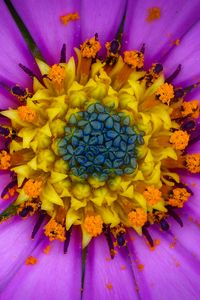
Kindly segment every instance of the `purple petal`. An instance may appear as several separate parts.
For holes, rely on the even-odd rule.
[[[200,21],[193,26],[193,27],[188,33],[184,35],[183,39],[180,40],[180,45],[174,48],[167,57],[164,61],[164,65],[166,72],[167,76],[175,70],[178,64],[182,64],[182,69],[178,76],[173,82],[174,83],[194,84],[199,80],[200,76],[200,71],[199,67],[200,61],[200,41],[199,37],[200,33]]]
[[[124,35],[123,37],[124,49],[140,49],[144,42],[146,46],[145,59],[146,65],[150,65],[151,63],[159,61],[174,45],[174,43],[177,39],[181,39],[182,37],[199,18],[200,2],[197,0],[192,1],[182,0],[175,1],[171,0],[167,1],[163,0],[159,1],[154,0],[148,1],[135,1],[129,0],[128,5],[127,14],[125,22]],[[148,8],[159,7],[161,14],[160,18],[150,22],[146,21],[148,14]]]
[[[83,294],[83,300],[91,300],[98,299],[105,300],[109,299],[128,300],[137,299],[138,297],[135,287],[134,278],[131,269],[127,254],[122,253],[120,250],[111,261],[108,245],[104,236],[101,236],[92,240],[92,241],[88,248],[88,252],[87,256],[86,265],[84,285]]]
[[[72,299],[77,300],[81,298],[81,243],[80,232],[75,229],[72,233],[67,255],[63,253],[63,243],[59,242],[53,242],[51,245],[50,251],[47,255],[43,251],[48,244],[46,239],[41,242],[34,250],[31,255],[39,260],[35,265],[26,265],[25,262],[26,256],[22,264],[22,266],[18,271],[16,275],[3,292],[2,295],[3,299],[12,299],[14,300],[23,299],[26,294],[29,300],[34,300],[38,299],[47,300],[52,300],[63,299],[70,300]]]
[[[31,217],[25,220],[23,220],[18,217],[14,217],[14,218],[4,222],[0,226],[0,255],[1,259],[0,268],[0,291],[4,290],[5,286],[18,271],[21,265],[24,261],[30,254],[38,242],[39,237],[40,235],[37,236],[34,241],[31,238],[31,233],[34,225],[36,221],[36,217]]]
[[[121,22],[125,9],[126,1],[122,0],[116,0],[113,4],[113,0],[101,0],[93,1],[83,0],[81,7],[81,38],[82,42],[98,33],[98,36],[102,46],[103,47],[107,41],[110,41],[115,38]]]
[[[131,258],[136,268],[136,278],[141,296],[142,299],[147,299],[152,300],[156,299],[169,300],[167,299],[175,300],[179,299],[186,300],[190,299],[191,300],[199,299],[200,295],[200,289],[199,282],[200,278],[199,271],[200,263],[195,257],[184,248],[181,245],[178,241],[178,234],[176,239],[172,236],[166,233],[161,233],[157,231],[151,230],[152,236],[160,241],[160,245],[156,246],[155,250],[150,250],[142,237],[134,236],[134,240],[128,243],[131,254]],[[138,265],[143,265],[143,269],[138,270]],[[184,230],[183,228],[178,230]]]
[[[32,79],[25,74],[18,65],[20,63],[30,68],[34,72],[38,75],[38,69],[32,56],[16,25],[7,8],[3,0],[0,3],[1,18],[0,19],[1,37],[0,60],[0,82],[12,82],[12,84],[18,84],[24,87],[31,87],[32,83]]]
[[[78,12],[80,16],[80,1],[68,0],[69,1],[63,0],[58,1],[56,0],[52,0],[34,1],[36,0],[23,1],[23,3],[17,0],[11,0],[13,4],[29,31],[37,45],[40,51],[47,63],[52,64],[58,63],[60,59],[60,55],[63,44],[65,43],[67,47],[66,49],[67,59],[71,56],[73,51],[73,47],[79,46],[79,42],[80,22],[79,20],[69,22],[67,25],[62,24],[60,17],[69,13],[73,13]]]

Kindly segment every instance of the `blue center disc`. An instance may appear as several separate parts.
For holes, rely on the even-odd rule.
[[[68,164],[73,175],[86,179],[91,176],[96,177],[100,180],[104,181],[111,177],[118,175],[133,173],[137,166],[136,158],[137,154],[136,148],[138,144],[143,144],[142,134],[134,127],[130,125],[130,119],[123,113],[116,113],[98,103],[89,105],[86,111],[76,113],[71,115],[68,124],[65,128],[65,137],[64,137],[58,141],[58,145],[59,153]]]

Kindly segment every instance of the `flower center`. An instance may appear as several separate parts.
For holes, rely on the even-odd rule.
[[[90,176],[97,177],[100,181],[104,181],[116,175],[129,174],[134,172],[136,168],[136,146],[143,142],[141,135],[137,133],[136,128],[129,126],[130,122],[130,118],[125,116],[124,113],[119,113],[115,112],[110,109],[105,107],[99,103],[89,105],[86,111],[82,111],[71,115],[68,122],[68,126],[65,127],[65,137],[59,140],[58,145],[59,149],[59,153],[68,164],[73,174],[86,180]]]
[[[7,147],[0,152],[0,168],[4,170],[11,169],[13,181],[6,186],[2,193],[2,198],[7,199],[17,192],[17,199],[9,208],[0,215],[0,220],[4,220],[10,216],[17,214],[21,217],[25,218],[37,213],[39,218],[33,230],[33,238],[46,217],[49,220],[44,227],[44,234],[52,241],[56,239],[64,243],[64,252],[66,253],[72,226],[81,226],[84,248],[91,239],[104,231],[113,257],[114,249],[112,239],[113,234],[118,246],[126,245],[125,234],[127,228],[132,227],[137,233],[145,235],[152,247],[153,241],[148,231],[150,224],[159,223],[162,230],[168,230],[169,226],[165,218],[172,216],[182,227],[182,222],[173,209],[182,207],[192,194],[188,187],[182,183],[176,169],[185,169],[193,173],[200,173],[200,154],[187,154],[187,147],[200,138],[194,129],[197,127],[195,119],[199,117],[199,106],[196,100],[189,103],[183,99],[187,89],[175,88],[169,81],[165,82],[162,65],[156,63],[148,70],[144,71],[144,51],[126,51],[122,57],[119,53],[121,44],[116,40],[106,43],[107,56],[104,61],[96,58],[101,47],[97,35],[76,49],[78,60],[77,67],[73,57],[65,64],[65,46],[61,52],[61,63],[50,66],[38,60],[38,65],[42,74],[41,83],[35,76],[33,85],[34,89],[32,96],[27,90],[18,86],[10,88],[11,93],[21,100],[22,104],[18,108],[0,112],[4,116],[11,120],[10,126],[1,125],[0,133],[8,142]]]

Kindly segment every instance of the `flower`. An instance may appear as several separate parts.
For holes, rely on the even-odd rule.
[[[198,234],[199,230],[198,191],[199,158],[198,149],[198,123],[199,109],[198,100],[199,14],[199,1],[159,3],[139,1],[114,1],[68,1],[23,1],[12,0],[12,3],[30,32],[44,60],[34,59],[28,49],[5,4],[1,2],[1,25],[4,30],[1,34],[0,74],[2,107],[1,120],[2,151],[0,156],[2,193],[1,208],[1,256],[0,287],[2,299],[81,299],[169,299],[199,299],[199,279]],[[116,37],[119,28],[123,28],[122,37]],[[124,25],[120,24],[125,14]]]

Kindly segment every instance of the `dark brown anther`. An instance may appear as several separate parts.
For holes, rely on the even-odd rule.
[[[161,228],[163,231],[168,231],[169,230],[169,226],[168,222],[164,219],[163,218],[160,222]]]
[[[60,58],[60,63],[66,63],[66,44],[63,44],[61,51]]]
[[[145,52],[145,43],[143,43],[141,48],[140,52],[144,54]]]
[[[173,217],[174,220],[182,227],[183,227],[183,223],[181,219],[178,214],[177,215],[171,207],[166,207],[168,208],[168,212],[171,217]]]
[[[154,73],[158,74],[162,72],[163,70],[163,65],[159,63],[157,63],[154,67],[153,72],[154,70]]]
[[[15,187],[16,185],[17,187],[17,179],[16,178],[14,179],[8,184],[6,186],[3,190],[1,194],[1,197],[2,199],[6,197],[5,196],[9,193],[9,190]]]
[[[167,83],[171,83],[178,75],[180,72],[182,67],[181,64],[179,64],[176,70],[165,80]]]
[[[114,252],[114,246],[111,233],[110,228],[110,226],[104,224],[103,227],[103,231],[107,241],[108,245],[110,251],[111,259],[113,259],[115,255]]]
[[[64,242],[64,249],[63,250],[65,255],[67,253],[70,240],[71,234],[71,228],[67,231],[66,232],[66,238]]]
[[[146,226],[143,226],[142,231],[143,235],[145,236],[151,247],[154,247],[154,243],[152,238]]]
[[[31,237],[33,240],[34,238],[41,226],[46,216],[46,213],[42,212],[41,212],[37,221],[33,229]]]

